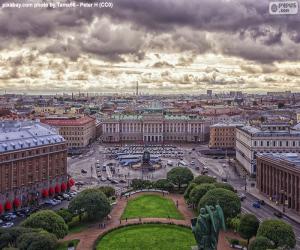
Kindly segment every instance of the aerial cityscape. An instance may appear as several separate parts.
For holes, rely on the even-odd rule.
[[[0,16],[0,249],[39,250],[170,250],[223,250],[238,249],[261,250],[274,249],[279,250],[300,249],[300,20],[297,1],[205,0],[180,1],[176,0],[118,0],[106,2],[88,1],[36,1],[1,1]]]

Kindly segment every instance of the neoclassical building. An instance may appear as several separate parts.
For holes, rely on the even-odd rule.
[[[196,115],[170,115],[158,110],[149,110],[141,114],[129,115],[120,114],[113,115],[102,121],[102,142],[132,142],[148,144],[163,144],[169,142],[202,142],[208,140],[210,122]]]
[[[0,214],[5,211],[10,211],[13,207],[17,208],[22,205],[27,206],[30,201],[35,201],[66,190],[69,181],[67,173],[67,146],[64,138],[58,134],[56,130],[44,124],[28,121],[4,121],[0,123]]]

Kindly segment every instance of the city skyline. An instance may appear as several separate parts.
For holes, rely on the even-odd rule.
[[[138,81],[140,93],[159,94],[192,94],[205,93],[207,88],[216,92],[225,92],[236,90],[251,93],[264,93],[270,91],[300,91],[300,30],[300,14],[287,16],[273,16],[269,14],[268,1],[255,2],[250,0],[236,1],[169,1],[150,1],[124,0],[114,2],[113,8],[99,9],[69,8],[49,9],[0,9],[0,90],[9,92],[51,94],[67,92],[114,93],[120,92],[134,93]]]

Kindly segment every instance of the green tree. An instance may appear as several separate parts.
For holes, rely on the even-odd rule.
[[[274,247],[274,243],[273,245],[272,241],[267,238],[262,236],[259,236],[254,239],[254,240],[250,242],[249,246],[249,250],[258,250],[273,249]]]
[[[44,231],[41,232],[29,233],[22,234],[18,239],[17,242],[17,246],[19,250],[55,250],[57,247],[57,239],[55,235]]]
[[[22,227],[16,226],[18,227],[6,228],[8,229],[0,228],[0,249],[1,249],[8,246],[16,246],[16,242],[18,237],[24,233],[33,232],[37,232],[41,230],[39,229],[35,229]]]
[[[151,181],[147,180],[137,179],[133,179],[131,182],[131,187],[135,190],[145,189],[148,188],[152,188],[153,185]]]
[[[194,177],[193,174],[190,169],[189,169],[185,167],[175,167],[167,173],[167,179],[172,183],[175,185],[177,185],[179,190],[180,190],[182,185],[188,185],[190,181],[192,181]]]
[[[22,226],[30,228],[40,228],[50,233],[52,233],[58,238],[63,238],[68,232],[68,227],[62,217],[55,213],[54,211],[50,210],[42,210],[44,211],[39,211],[30,215],[26,220],[21,223],[21,227]]]
[[[245,239],[247,239],[247,245],[249,244],[249,240],[254,236],[256,235],[259,225],[259,221],[255,215],[251,214],[246,214],[241,217],[239,228],[239,234]]]
[[[173,191],[174,187],[170,181],[166,179],[161,179],[157,180],[154,184],[154,187],[157,189],[163,190],[171,192]]]
[[[206,206],[204,205],[215,205],[219,204],[222,208],[224,213],[225,219],[227,219],[234,218],[239,212],[240,214],[241,207],[241,203],[239,198],[234,192],[224,189],[220,188],[216,188],[210,190],[203,196],[199,202],[198,207],[199,212],[201,208]]]
[[[189,197],[189,201],[195,206],[199,203],[200,199],[210,190],[215,188],[215,186],[213,184],[205,183],[204,184],[198,185],[191,190]]]
[[[275,219],[269,219],[271,220],[266,220],[261,223],[258,230],[257,235],[258,236],[262,236],[266,237],[275,243],[275,247],[288,247],[293,249],[294,248],[296,243],[295,234],[293,230],[292,226],[281,220]]]
[[[56,213],[63,218],[66,223],[68,223],[72,221],[73,215],[69,210],[65,208],[62,208],[58,210],[57,209]]]
[[[210,176],[202,175],[198,175],[200,176],[195,177],[193,181],[195,183],[199,185],[201,184],[208,183],[214,183],[216,182],[215,178],[214,178]]]
[[[215,187],[217,188],[221,188],[226,189],[230,191],[234,192],[234,190],[233,186],[227,183],[214,183]]]
[[[107,198],[109,198],[113,196],[115,196],[115,189],[113,187],[109,186],[102,186],[98,188],[99,190],[105,194]]]
[[[90,188],[92,189],[87,189],[79,193],[69,204],[69,210],[73,213],[80,213],[80,211],[84,211],[87,215],[88,220],[97,219],[102,219],[106,216],[108,215],[111,210],[110,202],[103,192],[96,188]]]
[[[187,200],[189,203],[189,196],[192,189],[197,186],[197,184],[193,182],[191,182],[186,189],[184,193],[184,197],[186,201]]]
[[[229,227],[233,229],[235,231],[233,232],[238,232],[240,224],[240,218],[238,214],[237,216],[229,220]]]

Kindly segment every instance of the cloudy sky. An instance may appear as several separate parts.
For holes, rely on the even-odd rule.
[[[4,8],[0,9],[0,92],[55,93],[84,91],[89,92],[133,92],[138,81],[142,93],[204,93],[208,88],[218,92],[233,90],[252,92],[279,91],[283,90],[300,91],[300,14],[285,16],[273,16],[268,13],[268,0],[188,0],[119,0],[113,1],[113,8],[83,8],[29,9]],[[12,0],[0,0],[1,4]],[[31,0],[18,0],[27,2]]]

